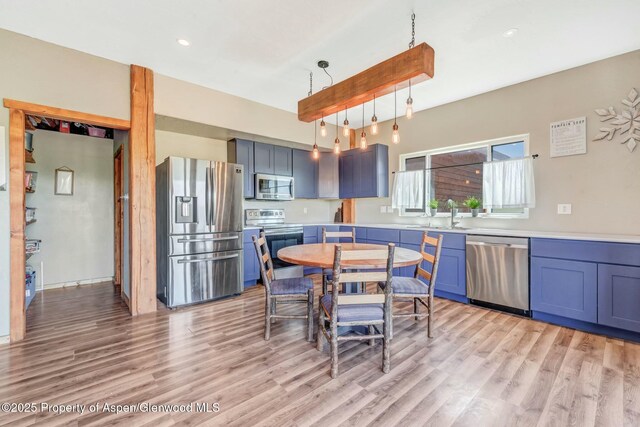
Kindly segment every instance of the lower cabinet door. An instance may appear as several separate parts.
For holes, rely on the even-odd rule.
[[[593,263],[534,257],[531,257],[531,281],[530,285],[531,293],[531,310],[578,320],[595,323],[597,322],[598,287],[597,283],[598,279],[597,264]]]
[[[598,264],[598,324],[619,328],[636,332],[640,332],[640,268],[634,267]]]
[[[246,243],[243,251],[244,261],[243,280],[245,287],[255,285],[259,277],[259,268],[256,251],[253,246],[248,246]]]
[[[462,250],[442,248],[435,286],[435,290],[447,292],[459,295],[466,295],[466,262],[465,251]]]

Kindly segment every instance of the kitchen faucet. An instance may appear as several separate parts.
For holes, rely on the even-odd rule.
[[[447,204],[450,209],[451,213],[450,221],[450,229],[454,229],[455,225],[455,223],[454,219],[457,214],[457,209],[456,202],[451,199],[447,199]]]

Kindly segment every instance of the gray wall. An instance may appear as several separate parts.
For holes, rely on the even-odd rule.
[[[416,113],[410,121],[403,117],[398,119],[401,137],[400,145],[390,145],[390,171],[399,170],[399,154],[469,143],[521,134],[530,134],[530,152],[541,154],[535,163],[537,207],[530,210],[530,219],[511,219],[507,220],[487,219],[464,220],[463,224],[474,227],[494,227],[539,230],[617,234],[640,234],[638,215],[640,208],[640,146],[633,153],[617,142],[591,142],[602,125],[593,109],[614,106],[620,112],[621,102],[633,87],[640,90],[640,50],[630,53],[536,79],[438,107]],[[587,154],[557,158],[549,158],[549,125],[553,122],[583,116],[587,116]],[[361,222],[423,222],[426,220],[380,213],[380,206],[391,205],[389,200],[363,199],[356,202],[357,220]],[[382,123],[379,137],[371,137],[370,142],[390,143],[392,122]],[[557,215],[557,205],[561,203],[571,203],[573,215]]]
[[[113,161],[113,140],[95,138],[41,130],[35,132],[33,140],[36,164],[26,164],[26,169],[38,172],[37,188],[35,193],[26,195],[26,206],[37,208],[36,214],[37,222],[27,227],[26,232],[28,237],[42,240],[41,252],[30,258],[28,262],[38,270],[42,261],[44,266],[44,285],[67,284],[90,281],[110,280],[114,273],[114,254]],[[74,169],[74,195],[66,196],[54,194],[55,170],[64,166]]]

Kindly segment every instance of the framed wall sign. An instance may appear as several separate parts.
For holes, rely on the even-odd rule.
[[[550,157],[558,157],[582,154],[586,154],[587,150],[586,139],[586,117],[581,117],[577,118],[556,122],[550,124]]]
[[[74,171],[66,166],[64,166],[55,170],[55,188],[54,195],[73,195],[74,189]]]

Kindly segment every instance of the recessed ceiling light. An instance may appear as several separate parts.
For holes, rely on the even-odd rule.
[[[177,43],[181,45],[182,46],[186,47],[190,46],[190,42],[188,40],[179,38],[181,39],[177,39]]]
[[[517,34],[518,30],[517,28],[511,28],[503,33],[503,37],[508,38],[515,36]]]

